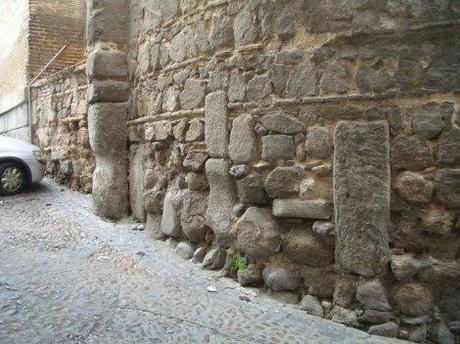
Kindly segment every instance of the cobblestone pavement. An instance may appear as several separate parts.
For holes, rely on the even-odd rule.
[[[377,337],[308,315],[303,312],[260,297],[254,289],[242,288],[230,279],[218,278],[218,273],[201,270],[198,266],[180,259],[166,243],[151,240],[145,232],[131,231],[129,221],[117,224],[104,222],[90,212],[91,197],[62,189],[46,179],[42,184],[21,195],[0,199],[0,343],[16,344],[51,343],[327,343],[403,343],[399,341]],[[217,292],[209,293],[206,287],[212,284],[217,287]],[[250,302],[238,299],[243,294],[249,297]]]

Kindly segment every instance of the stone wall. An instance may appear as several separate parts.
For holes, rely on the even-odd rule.
[[[70,188],[88,193],[92,191],[92,176],[95,164],[94,155],[89,144],[86,95],[87,83],[84,65],[79,64],[40,80],[36,84],[32,90],[33,128],[35,144],[39,145],[45,152],[47,159],[46,171],[59,182],[68,185]]]
[[[210,269],[222,269],[245,285],[269,286],[275,296],[297,303],[303,294],[301,307],[313,314],[381,334],[420,341],[428,337],[441,342],[450,335],[445,324],[458,331],[460,288],[460,137],[459,118],[460,8],[455,1],[414,2],[376,1],[234,1],[173,0],[167,1],[131,1],[129,55],[132,89],[129,121],[131,206],[134,216],[145,223],[153,237],[179,241],[176,252]]]

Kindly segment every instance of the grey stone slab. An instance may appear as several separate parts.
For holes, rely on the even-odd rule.
[[[229,240],[229,235],[231,224],[231,217],[233,206],[237,203],[237,199],[235,186],[228,172],[231,165],[229,161],[224,159],[209,159],[206,163],[206,174],[208,179],[210,190],[208,198],[208,206],[206,214],[206,223],[214,232],[219,243],[227,243]]]
[[[390,222],[390,170],[389,129],[387,123],[382,121],[366,122],[340,121],[337,125],[335,132],[334,170],[334,200],[336,231],[336,261],[344,271],[370,276],[376,275],[383,271],[389,258],[388,237],[388,229]]]
[[[206,98],[205,105],[205,139],[209,155],[214,158],[224,158],[228,156],[228,146],[229,142],[228,125],[228,109],[227,105],[228,103],[226,93],[221,91],[209,94]]]
[[[89,54],[86,67],[87,69],[87,74],[90,80],[113,79],[123,79],[128,77],[128,67],[126,53],[116,50],[95,50]]]
[[[273,202],[273,215],[280,217],[294,217],[316,219],[321,219],[328,220],[332,215],[332,208],[330,203],[324,200],[312,200],[290,199],[275,199]]]
[[[144,197],[144,155],[147,148],[148,150],[148,144],[142,144],[144,145],[132,146],[130,148],[129,171],[129,179],[130,200],[131,210],[134,217],[141,222],[145,222]]]
[[[247,114],[243,114],[234,119],[230,136],[229,151],[229,156],[234,162],[239,163],[249,162],[256,159],[258,155],[258,150],[256,137],[254,129],[254,121],[251,115]]]

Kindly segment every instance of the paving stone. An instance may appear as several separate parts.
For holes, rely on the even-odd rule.
[[[227,99],[224,91],[219,91],[207,95],[205,109],[205,139],[209,155],[214,158],[223,158],[228,156],[228,146],[229,142],[228,133],[228,118]]]
[[[289,115],[285,113],[272,113],[274,114],[269,114],[262,117],[261,120],[262,125],[268,130],[277,132],[283,134],[290,134],[305,133],[305,129],[302,122],[301,122],[294,117]]]
[[[281,241],[279,231],[279,225],[277,221],[272,215],[269,209],[253,207],[249,207],[240,219],[236,223],[232,229],[231,233],[236,239],[237,248],[249,258],[255,260],[267,258],[279,252],[281,247]]]
[[[330,218],[332,214],[332,208],[330,203],[324,200],[311,200],[289,199],[275,199],[273,202],[273,215],[280,217],[296,217],[314,219],[324,219],[326,220]]]
[[[252,161],[257,159],[258,155],[258,150],[256,136],[254,130],[254,121],[251,115],[247,114],[243,114],[234,119],[232,125],[232,129],[230,135],[230,141],[228,149],[229,151],[229,155],[233,162],[238,163],[243,163]]]
[[[293,140],[293,136],[283,135],[268,135],[262,137],[263,148],[262,151],[262,159],[267,160],[288,160],[293,159],[295,149]]]
[[[334,202],[336,231],[336,260],[343,271],[356,273],[361,275],[370,276],[378,274],[384,269],[389,258],[388,239],[387,229],[390,222],[390,186],[389,143],[389,131],[386,123],[379,121],[366,123],[341,121],[337,125],[335,133],[334,172],[334,184],[335,198]],[[369,160],[370,155],[373,159]]]

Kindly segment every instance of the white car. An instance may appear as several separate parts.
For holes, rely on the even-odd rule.
[[[21,192],[28,184],[40,182],[43,178],[45,169],[45,161],[44,156],[40,148],[21,140],[15,139],[10,137],[0,136],[0,195],[12,195]]]

